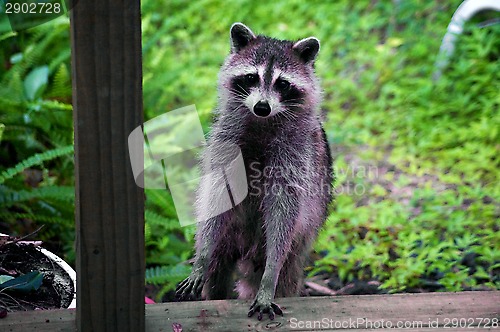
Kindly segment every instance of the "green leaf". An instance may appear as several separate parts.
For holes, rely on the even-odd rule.
[[[8,38],[13,35],[12,34],[16,35],[16,33],[12,31],[11,25],[7,15],[3,12],[0,12],[0,33],[1,33],[0,37],[0,41]],[[3,4],[2,2],[2,6],[4,6]]]
[[[16,278],[7,281],[0,284],[0,289],[6,289],[18,291],[23,293],[27,293],[38,290],[42,283],[44,275],[38,271],[33,271],[31,272]]]
[[[47,85],[48,81],[49,70],[48,66],[41,66],[32,70],[26,77],[24,81],[24,87],[26,98],[29,100],[34,100],[40,97]]]
[[[0,285],[10,280],[14,279],[14,277],[7,275],[0,275]]]
[[[23,54],[20,52],[19,53],[13,54],[10,58],[10,62],[13,64],[19,63],[23,58]]]
[[[485,279],[489,280],[491,278],[489,274],[485,271],[483,267],[479,266],[478,265],[477,270],[474,274],[474,277],[477,278]]]

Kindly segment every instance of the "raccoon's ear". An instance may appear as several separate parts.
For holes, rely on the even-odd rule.
[[[230,30],[231,46],[231,50],[234,54],[239,51],[246,46],[252,40],[256,38],[255,34],[246,26],[244,24],[237,22],[232,25]]]
[[[314,37],[310,37],[298,41],[293,45],[293,49],[305,63],[309,63],[314,61],[319,51],[320,47],[320,43],[318,39]]]

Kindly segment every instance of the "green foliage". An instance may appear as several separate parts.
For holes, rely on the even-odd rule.
[[[54,186],[50,186],[48,187],[41,187],[35,188],[31,190],[25,190],[13,191],[9,193],[3,191],[0,197],[0,204],[3,206],[9,206],[20,202],[24,202],[29,201],[33,199],[37,199],[52,198],[68,203],[72,203],[74,199],[74,187]]]
[[[27,75],[24,81],[24,87],[25,95],[28,100],[33,100],[38,99],[45,89],[47,85],[49,72],[48,66],[44,65],[46,66],[41,66],[34,69]]]
[[[382,286],[392,291],[420,288],[454,290],[474,289],[480,287],[499,288],[500,237],[498,231],[499,171],[498,147],[500,122],[498,90],[500,83],[500,38],[500,25],[480,29],[473,23],[467,25],[463,35],[458,38],[456,51],[442,78],[434,84],[430,79],[441,36],[451,15],[441,15],[437,9],[431,16],[436,21],[442,22],[439,28],[428,26],[430,19],[418,24],[419,20],[406,21],[405,15],[397,15],[389,20],[384,41],[376,33],[352,41],[357,51],[349,50],[349,61],[330,59],[346,76],[326,70],[326,84],[331,79],[336,88],[325,102],[326,108],[338,111],[328,112],[327,132],[332,141],[347,146],[348,153],[341,153],[337,161],[339,195],[336,199],[335,208],[316,245],[317,250],[328,250],[326,256],[316,262],[312,273],[325,270],[337,272],[344,281],[375,278],[382,281]],[[376,17],[390,17],[383,7],[377,6]],[[419,12],[416,5],[407,2],[400,9],[411,9],[415,14]],[[366,174],[349,174],[356,168],[373,170]],[[349,185],[358,185],[358,192],[349,192]],[[465,258],[472,256],[477,257],[471,262]],[[355,24],[347,28],[358,29]],[[351,64],[352,56],[358,58]],[[390,29],[395,24],[399,29]]]
[[[13,178],[16,174],[20,173],[29,168],[33,166],[38,165],[46,161],[52,160],[60,156],[72,154],[74,149],[72,145],[47,151],[37,154],[22,161],[13,167],[6,170],[1,173],[0,178],[0,184],[2,184],[8,179]]]
[[[155,299],[160,302],[164,294],[170,290],[175,289],[176,285],[186,277],[190,272],[191,268],[186,265],[168,265],[164,266],[157,266],[146,269],[146,283],[154,285],[161,285],[162,287]]]
[[[53,248],[64,251],[59,254],[71,262],[74,260],[74,209],[73,142],[71,92],[71,81],[69,75],[69,20],[63,16],[51,22],[22,32],[3,34],[0,43],[0,95],[0,122],[3,132],[0,143],[0,158],[3,162],[0,166],[0,226],[3,232],[14,234],[26,234],[42,224],[47,226],[36,236]]]
[[[157,295],[157,301],[161,301],[161,297],[170,290],[174,289],[177,283],[187,276],[191,268],[184,263],[192,255],[193,245],[193,237],[195,230],[194,226],[181,227],[176,214],[175,209],[171,195],[167,192],[163,190],[146,189],[145,233],[146,253],[146,260],[149,267],[146,272],[146,282],[150,284],[161,285],[160,291]]]

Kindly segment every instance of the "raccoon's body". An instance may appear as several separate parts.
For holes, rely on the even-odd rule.
[[[255,298],[248,315],[259,312],[259,320],[265,312],[273,319],[275,313],[282,314],[281,309],[271,301],[275,298],[297,295],[302,285],[303,270],[308,251],[327,215],[327,207],[331,199],[332,170],[329,149],[319,117],[321,93],[313,68],[314,61],[319,49],[319,41],[312,37],[295,42],[278,40],[262,36],[255,36],[249,28],[237,22],[231,28],[231,52],[221,69],[219,77],[219,99],[217,119],[214,124],[203,163],[204,172],[209,173],[216,165],[224,166],[228,158],[223,148],[229,144],[239,147],[245,165],[248,187],[248,196],[232,209],[207,220],[200,220],[196,237],[197,251],[192,274],[180,284],[177,293],[181,298],[198,297],[202,291],[206,299],[225,299],[234,288],[233,272],[239,270],[239,276],[236,288],[240,298]],[[205,187],[217,185],[202,181],[199,198],[201,209],[205,209],[215,195]]]

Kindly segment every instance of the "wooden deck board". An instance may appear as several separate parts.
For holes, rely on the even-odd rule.
[[[448,321],[448,331],[464,331],[479,328],[483,331],[500,331],[498,324],[500,317],[500,291],[483,292],[439,293],[318,297],[289,298],[276,300],[284,309],[284,317],[278,316],[273,322],[266,317],[260,323],[255,316],[247,319],[246,315],[250,301],[233,300],[167,303],[146,306],[146,332],[173,331],[172,324],[179,323],[184,331],[300,331],[348,329],[352,331],[382,331],[392,325],[391,331],[434,331],[443,329]],[[75,310],[54,310],[11,313],[4,319],[0,319],[0,331],[76,331]],[[397,328],[399,324],[405,324],[409,327]],[[460,319],[455,326],[452,319]]]

